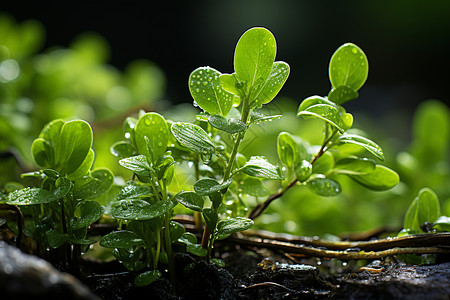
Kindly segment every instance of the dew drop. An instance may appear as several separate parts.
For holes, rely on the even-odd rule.
[[[159,142],[158,143],[159,148],[160,147],[164,146],[163,145],[161,141]]]
[[[151,123],[150,119],[147,118],[145,119],[144,120],[145,125],[150,126],[151,124]]]
[[[204,81],[203,84],[205,86],[209,83],[206,81]]]
[[[353,48],[352,47],[352,52],[355,54],[357,54],[357,49]]]

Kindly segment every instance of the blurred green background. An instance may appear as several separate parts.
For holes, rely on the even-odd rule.
[[[274,33],[278,46],[277,59],[290,63],[291,74],[280,94],[266,109],[271,113],[285,115],[281,120],[252,127],[241,149],[247,155],[267,155],[271,161],[276,162],[276,137],[281,130],[297,134],[312,143],[321,143],[321,124],[294,117],[300,100],[312,95],[326,95],[331,87],[327,77],[328,62],[335,49],[345,42],[353,42],[364,50],[370,62],[369,78],[358,99],[345,106],[355,116],[355,126],[363,130],[385,150],[387,165],[401,174],[401,184],[387,192],[369,192],[343,178],[343,195],[330,198],[319,198],[303,188],[294,188],[282,199],[275,201],[269,210],[257,223],[258,228],[307,235],[339,234],[385,226],[401,227],[404,212],[418,191],[425,186],[432,188],[439,196],[444,213],[450,215],[448,73],[450,62],[447,57],[450,52],[450,1],[395,1],[231,1],[167,1],[148,7],[139,1],[98,1],[34,3],[8,2],[0,6],[0,187],[10,181],[21,181],[20,173],[36,168],[30,156],[30,144],[46,123],[56,118],[87,120],[93,126],[96,156],[95,167],[108,167],[118,176],[129,176],[109,152],[109,146],[122,138],[121,126],[125,117],[135,114],[141,109],[156,111],[175,121],[193,121],[198,110],[193,107],[187,84],[189,73],[197,67],[209,65],[223,72],[232,72],[233,53],[237,40],[244,31],[253,26],[264,26]],[[184,187],[189,181],[180,180],[173,188]]]

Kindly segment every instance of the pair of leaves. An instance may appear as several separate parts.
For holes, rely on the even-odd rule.
[[[418,233],[422,232],[421,226],[425,225],[425,222],[432,223],[436,221],[440,216],[441,214],[439,201],[435,193],[431,189],[427,188],[422,188],[419,192],[416,198],[413,200],[406,213],[404,221],[404,228],[411,233]]]
[[[62,120],[54,120],[45,126],[40,135],[39,138],[35,139],[32,145],[32,153],[35,160],[38,165],[44,168],[49,168],[57,170],[63,176],[67,175],[69,179],[73,180],[83,176],[90,170],[94,158],[94,154],[91,148],[93,139],[93,133],[89,124],[85,121],[77,120],[66,122]]]

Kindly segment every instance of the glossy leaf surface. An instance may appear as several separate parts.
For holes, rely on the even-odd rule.
[[[100,246],[107,248],[129,248],[135,246],[143,245],[144,241],[140,238],[133,232],[124,230],[125,231],[120,231],[112,232],[104,236],[100,241]]]
[[[392,188],[399,183],[399,175],[394,171],[384,166],[380,165],[376,165],[375,170],[368,174],[362,175],[349,175],[353,180],[365,187],[369,189],[378,191],[387,190]]]
[[[344,174],[359,175],[371,173],[375,170],[376,165],[374,161],[365,158],[349,157],[338,160],[335,165],[333,170],[338,173]]]
[[[384,155],[383,151],[379,145],[369,139],[366,138],[358,135],[352,134],[345,134],[341,136],[340,136],[337,141],[340,144],[354,144],[362,147],[371,153],[379,159],[384,161]]]
[[[140,117],[136,125],[135,132],[135,139],[138,152],[145,155],[151,159],[152,163],[154,163],[165,153],[167,146],[169,138],[169,130],[166,122],[164,118],[160,115],[156,113],[152,112],[151,113],[147,113]],[[151,149],[151,153],[149,152],[149,148]],[[146,141],[145,136],[147,139]]]
[[[171,131],[180,144],[186,147],[192,151],[196,153],[202,154],[206,155],[214,153],[215,147],[209,135],[200,127],[196,125],[188,123],[179,122],[175,123],[171,126]]]
[[[327,122],[337,129],[342,133],[345,131],[345,125],[342,120],[340,113],[336,107],[326,104],[317,104],[308,107],[304,110],[298,112],[298,115],[304,117],[314,117],[319,118]]]
[[[152,204],[143,200],[136,199],[132,200],[121,200],[112,204],[108,214],[113,217],[118,219],[135,220],[149,220],[160,216],[165,214],[169,211],[176,206],[177,202],[173,200],[165,201],[159,201]]]
[[[205,178],[197,181],[194,185],[194,189],[197,194],[201,196],[204,196],[209,195],[222,190],[228,187],[232,182],[232,180],[230,179],[222,183],[220,183],[213,179]]]
[[[335,196],[341,193],[342,190],[340,184],[336,181],[332,179],[323,177],[317,177],[307,182],[307,187],[313,192],[318,195],[328,197]]]
[[[248,162],[239,170],[250,176],[255,177],[269,179],[283,179],[279,172],[279,169],[275,166],[268,162],[266,158],[259,156],[252,156]]]
[[[188,192],[181,192],[176,195],[175,195],[174,199],[183,205],[187,208],[192,209],[190,210],[201,212],[203,209],[204,201],[203,197],[194,192],[190,191],[186,191]]]
[[[436,195],[431,189],[427,188],[422,188],[419,192],[416,198],[413,200],[406,213],[404,221],[404,229],[412,231],[416,233],[422,232],[421,227],[425,222],[432,223],[436,221],[441,215],[440,206],[439,201]]]
[[[220,239],[230,235],[230,234],[241,231],[246,230],[252,227],[254,223],[253,220],[247,218],[239,217],[234,217],[236,218],[231,218],[220,221],[217,225],[217,231],[219,238]]]
[[[218,115],[208,115],[207,118],[208,118],[208,122],[214,127],[221,130],[231,134],[244,131],[246,128],[246,124],[242,122],[242,121],[238,119],[228,118]]]

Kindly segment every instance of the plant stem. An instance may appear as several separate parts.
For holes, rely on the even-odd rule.
[[[248,217],[249,218],[253,220],[260,216],[273,200],[279,198],[285,194],[285,192],[295,185],[298,181],[297,177],[285,187],[276,193],[268,197],[264,202],[257,205],[250,213]],[[327,150],[327,146],[337,132],[337,130],[333,130],[332,134],[327,138],[326,136],[324,140],[324,141],[319,151],[311,161],[310,163],[311,165],[324,154]]]
[[[157,270],[159,259],[160,252],[161,246],[161,237],[160,230],[157,230],[156,233],[157,237],[156,235],[157,244],[155,258],[153,264],[153,269],[156,270]]]
[[[170,219],[169,214],[166,214],[165,219],[165,225],[164,229],[165,239],[165,248],[168,258],[169,270],[169,274],[172,281],[173,282],[175,282],[175,271],[171,244],[170,229]]]

